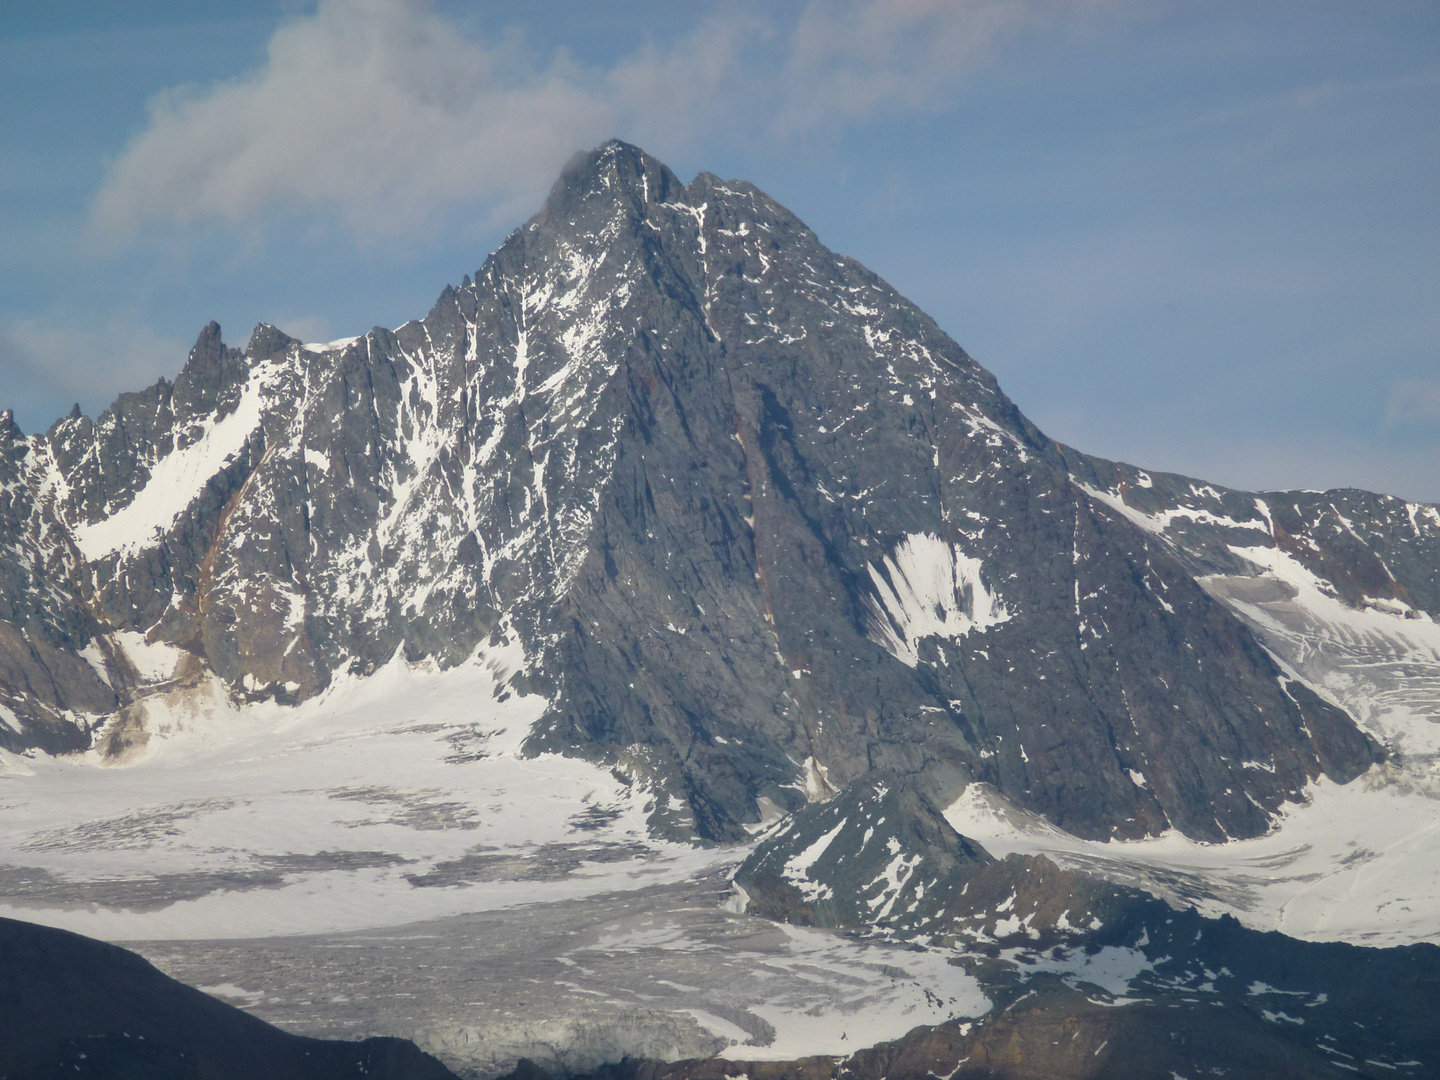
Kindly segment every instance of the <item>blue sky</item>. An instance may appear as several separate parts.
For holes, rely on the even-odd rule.
[[[1246,488],[1357,486],[1440,502],[1440,6],[1431,1],[837,0],[809,3],[406,2],[98,3],[10,0],[0,19],[0,397],[27,431],[45,427],[76,400],[89,412],[178,368],[201,325],[215,317],[238,345],[261,319],[316,341],[416,318],[537,207],[565,156],[615,134],[643,145],[687,179],[701,169],[754,181],[805,219],[832,248],[862,260],[934,316],[1050,435],[1092,452]]]

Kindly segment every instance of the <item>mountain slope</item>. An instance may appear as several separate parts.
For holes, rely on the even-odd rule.
[[[1196,582],[1197,563],[1072,476],[1074,455],[1045,438],[934,323],[860,265],[829,252],[799,220],[752,186],[703,174],[688,186],[638,149],[613,142],[572,162],[539,213],[422,320],[321,349],[261,325],[243,352],[225,347],[214,324],[203,332],[179,378],[121,399],[96,422],[74,414],[40,437],[4,433],[8,508],[0,543],[34,568],[0,579],[0,680],[9,747],[74,748],[96,736],[116,755],[144,742],[146,694],[214,672],[237,698],[304,699],[340,672],[372,672],[397,652],[460,663],[485,639],[519,641],[528,660],[513,689],[549,700],[529,745],[606,760],[657,789],[657,829],[731,840],[768,813],[830,796],[878,769],[914,777],[936,807],[978,780],[1081,837],[1140,836],[1172,828],[1206,841],[1257,834],[1318,775],[1348,781],[1383,755],[1342,710],[1287,675],[1246,625]]]

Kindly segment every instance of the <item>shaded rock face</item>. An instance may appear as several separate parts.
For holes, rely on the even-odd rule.
[[[96,422],[74,414],[37,438],[5,433],[0,548],[30,562],[0,578],[0,680],[5,746],[83,746],[91,726],[138,693],[117,630],[183,646],[241,696],[302,700],[342,671],[368,672],[397,652],[456,664],[497,634],[519,638],[530,661],[515,690],[544,693],[552,703],[529,745],[607,759],[649,778],[672,797],[667,829],[733,840],[769,806],[791,810],[883,770],[952,788],[980,779],[1081,837],[1140,836],[1173,827],[1204,840],[1261,834],[1280,805],[1321,774],[1348,781],[1381,753],[1338,709],[1289,684],[1250,631],[1195,583],[1196,564],[1071,479],[1074,456],[1039,433],[956,343],[875,275],[826,249],[798,219],[752,186],[703,174],[687,185],[636,148],[613,142],[572,162],[539,213],[422,320],[318,351],[262,325],[241,353],[207,326],[178,379],[121,399]]]
[[[1032,996],[1015,1008],[973,1025],[948,1025],[914,1032],[900,1040],[859,1053],[836,1066],[835,1077],[856,1079],[947,1076],[960,1080],[1166,1080],[1175,1076],[1216,1075],[1257,1080],[1316,1080],[1353,1075],[1312,1048],[1293,1040],[1231,1001],[1206,1006],[1147,1003],[1117,1008],[1056,981],[1043,980]]]
[[[10,1080],[42,1080],[63,1076],[157,1080],[247,1080],[259,1076],[283,1080],[451,1080],[454,1074],[406,1040],[374,1037],[354,1044],[294,1036],[165,976],[134,953],[75,934],[8,919],[0,919],[0,1076]]]
[[[954,831],[913,788],[907,777],[881,774],[859,782],[831,800],[802,809],[767,836],[736,872],[734,883],[743,891],[748,912],[795,924],[834,927],[881,926],[921,926],[936,919],[937,907],[965,888],[978,870],[992,861],[988,853]]]

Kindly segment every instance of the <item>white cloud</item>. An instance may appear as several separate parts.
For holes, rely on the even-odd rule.
[[[426,218],[430,208],[474,200],[502,201],[528,186],[537,170],[549,171],[608,121],[604,106],[581,89],[562,61],[531,67],[514,41],[491,47],[464,39],[448,21],[403,0],[324,0],[315,15],[286,22],[271,37],[266,64],[252,74],[202,90],[174,90],[152,101],[149,125],[115,163],[94,204],[94,220],[107,231],[129,234],[152,222],[184,224],[211,218],[236,225],[275,208],[330,208],[358,232],[392,233]]]
[[[119,318],[97,326],[72,316],[58,316],[47,320],[22,319],[0,322],[0,387],[4,387],[6,400],[0,402],[0,408],[18,406],[32,424],[45,424],[75,401],[92,414],[122,392],[151,384],[162,374],[173,372],[177,357],[185,357],[187,343],[159,337],[148,328]]]
[[[947,102],[960,80],[999,43],[1021,31],[1050,24],[1066,17],[1114,6],[1101,0],[1029,0],[869,0],[863,3],[807,3],[800,19],[785,74],[787,90],[779,118],[782,128],[801,128],[868,118],[881,109],[897,106],[926,112]]]
[[[330,320],[324,316],[310,315],[288,315],[274,319],[272,324],[290,336],[306,343],[325,342],[335,339],[337,335]]]
[[[965,72],[1007,35],[1111,6],[1111,0],[853,0],[809,3],[786,25],[770,8],[721,7],[678,42],[645,46],[604,70],[580,66],[563,53],[540,58],[515,35],[477,41],[418,0],[322,0],[314,14],[288,20],[274,31],[263,66],[245,76],[206,87],[173,89],[151,101],[149,124],[114,162],[93,206],[93,222],[110,238],[129,238],[148,226],[218,222],[235,228],[277,213],[324,211],[363,236],[392,236],[435,222],[459,206],[506,216],[528,207],[570,154],[616,133],[648,142],[662,152],[723,132],[783,137],[805,129],[872,118],[883,108],[930,109],[943,104]]]
[[[1392,385],[1385,415],[1386,424],[1391,426],[1440,422],[1440,379],[1432,380],[1401,380]]]

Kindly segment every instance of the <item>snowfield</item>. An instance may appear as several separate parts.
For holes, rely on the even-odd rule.
[[[737,912],[727,874],[749,847],[707,848],[657,840],[646,831],[652,793],[591,762],[552,755],[521,757],[520,744],[548,702],[505,689],[520,651],[499,646],[448,672],[396,659],[370,678],[339,680],[323,695],[297,707],[233,704],[213,682],[146,698],[148,742],[117,765],[100,759],[4,756],[0,787],[0,876],[8,900],[0,913],[131,945],[175,975],[293,1030],[319,1035],[401,1034],[471,1075],[497,1075],[522,1055],[578,1069],[630,1054],[672,1058],[725,1052],[753,1060],[845,1051],[950,1018],[984,1014],[990,1006],[974,979],[940,955],[777,924]]]
[[[503,690],[514,656],[498,649],[446,672],[397,659],[368,679],[341,679],[319,698],[292,709],[270,703],[236,707],[212,681],[146,698],[148,741],[131,759],[109,766],[94,752],[79,758],[6,757],[0,787],[6,811],[0,833],[5,852],[8,906],[0,910],[110,940],[263,936],[357,929],[530,902],[540,881],[548,898],[585,895],[629,882],[682,879],[722,859],[718,852],[648,838],[645,792],[589,762],[552,755],[523,759],[518,747],[547,702]]]
[[[1045,855],[1061,865],[1144,889],[1180,907],[1192,905],[1209,917],[1229,913],[1251,928],[1278,931],[1307,940],[1341,940],[1371,946],[1401,945],[1419,941],[1440,942],[1440,801],[1418,790],[1396,769],[1380,766],[1346,786],[1322,780],[1310,788],[1308,805],[1288,807],[1283,820],[1268,836],[1219,844],[1203,844],[1173,832],[1148,840],[1099,842],[1076,839],[1034,815],[1013,807],[985,785],[972,785],[944,814],[952,825],[999,857],[1009,854]]]

